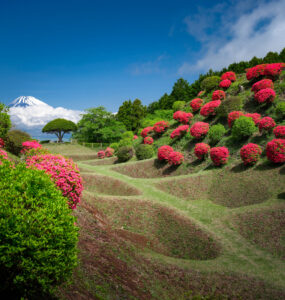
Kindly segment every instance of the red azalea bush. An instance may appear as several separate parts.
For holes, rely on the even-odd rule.
[[[256,126],[261,119],[261,115],[257,113],[248,113],[244,115],[247,117],[253,118],[252,119],[254,122]]]
[[[206,91],[200,91],[197,96],[198,97],[202,96],[205,92]]]
[[[233,124],[233,122],[239,118],[239,117],[244,116],[244,113],[241,111],[233,111],[229,113],[228,116],[228,126],[231,128]]]
[[[224,147],[215,147],[210,149],[210,155],[211,159],[216,167],[217,166],[218,166],[226,164],[228,160],[229,156],[229,152],[228,148]]]
[[[197,98],[193,99],[190,103],[190,105],[193,111],[194,112],[198,111],[202,106],[203,102],[203,99],[200,98]]]
[[[202,107],[200,111],[200,115],[201,115],[205,117],[206,117],[210,115],[215,115],[216,113],[216,109],[221,105],[221,101],[219,100],[214,100],[216,101],[212,101],[208,103],[207,103],[203,106]]]
[[[224,91],[222,90],[217,90],[213,92],[212,95],[212,101],[219,100],[224,100],[226,97],[226,95]]]
[[[195,144],[194,153],[199,160],[203,160],[207,155],[210,150],[210,146],[208,144],[204,143],[197,143],[196,146]]]
[[[273,139],[272,141],[268,142],[266,148],[266,152],[267,158],[271,161],[275,163],[281,163],[285,162],[285,139]]]
[[[173,115],[173,119],[178,121],[183,124],[185,124],[189,123],[192,118],[193,118],[193,114],[192,113],[188,113],[183,111],[176,111]]]
[[[209,129],[209,124],[204,122],[197,122],[193,125],[192,126],[190,130],[190,133],[194,138],[199,139],[203,137],[208,133]]]
[[[4,140],[1,138],[0,139],[0,148],[4,148],[5,144]]]
[[[152,145],[153,143],[153,138],[151,137],[145,137],[144,140],[144,144],[147,144]]]
[[[253,143],[249,143],[249,144],[243,146],[240,151],[240,156],[243,161],[245,165],[251,165],[256,163],[260,158],[262,151],[261,147],[258,145]]]
[[[83,190],[82,179],[77,166],[71,159],[64,158],[63,156],[59,155],[47,154],[49,155],[38,155],[27,158],[26,163],[28,168],[36,168],[44,171],[51,176],[51,179],[62,192],[63,196],[65,196],[68,200],[69,207],[72,209],[76,208],[77,203],[79,203],[82,191]]]
[[[160,121],[154,124],[153,129],[156,133],[161,133],[165,131],[165,129],[169,127],[169,123],[165,121],[161,120],[163,121]]]
[[[36,141],[26,141],[22,143],[23,149],[22,147],[21,153],[24,154],[29,150],[32,149],[38,149],[42,148],[42,145],[40,144]]]
[[[101,159],[105,158],[105,151],[101,150],[102,151],[98,151],[97,156],[100,160]]]
[[[271,77],[269,78],[276,79],[281,73],[282,69],[284,69],[285,68],[285,64],[283,63],[270,63],[272,64],[267,64],[265,68],[265,75]]]
[[[223,75],[222,73],[221,80],[230,80],[232,82],[236,81],[236,74],[234,72],[230,71],[227,72],[226,71]]]
[[[261,119],[258,123],[259,130],[260,132],[265,131],[269,132],[270,131],[276,126],[276,124],[274,120],[270,117],[265,117]]]
[[[113,148],[107,147],[105,150],[105,156],[108,157],[112,157],[114,154],[115,150]]]
[[[263,102],[272,103],[274,101],[276,94],[274,90],[270,88],[264,88],[266,89],[262,89],[257,92],[256,92],[254,97],[257,102],[260,103],[265,103]]]
[[[273,131],[274,134],[276,138],[280,138],[284,139],[285,137],[285,127],[284,125],[280,125],[276,127]]]
[[[170,153],[168,159],[168,163],[171,165],[180,165],[184,160],[184,155],[182,153],[173,151],[173,152]]]
[[[168,160],[170,153],[171,153],[175,150],[171,147],[172,146],[166,145],[159,147],[158,150],[157,155],[159,160]]]
[[[189,129],[189,125],[182,125],[178,127],[174,130],[172,132],[170,136],[171,139],[174,139],[176,137],[180,137],[186,133],[187,133]]]
[[[265,72],[266,64],[259,64],[261,65],[257,65],[251,68],[246,70],[247,72],[246,74],[247,80],[250,80],[258,78],[265,75]]]
[[[133,140],[135,140],[139,138],[137,137],[139,136],[135,135],[133,136]]]
[[[230,87],[231,83],[232,83],[231,80],[225,79],[226,80],[222,80],[219,85],[219,87],[226,89]]]
[[[152,130],[153,132],[153,127],[151,126],[144,128],[141,133],[141,136],[145,138]]]
[[[255,83],[254,83],[251,90],[256,93],[257,92],[263,89],[269,88],[273,89],[274,88],[274,84],[273,84],[272,80],[268,79],[264,79],[259,81]]]

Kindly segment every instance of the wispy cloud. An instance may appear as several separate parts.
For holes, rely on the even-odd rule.
[[[202,48],[199,59],[194,63],[185,62],[181,65],[178,71],[179,75],[201,71],[205,71],[211,68],[217,70],[227,66],[231,63],[251,59],[253,56],[264,57],[268,51],[281,51],[285,46],[284,38],[285,34],[285,20],[284,16],[285,6],[285,0],[279,0],[277,1],[264,1],[256,3],[250,1],[248,5],[244,7],[239,1],[237,5],[231,7],[227,7],[227,14],[221,14],[221,10],[218,9],[219,6],[214,7],[211,12],[205,12],[209,17],[202,14],[199,21],[195,15],[191,20],[189,17],[185,19],[188,33],[193,36],[202,43]],[[213,31],[215,25],[218,27]],[[193,26],[198,23],[197,27]]]

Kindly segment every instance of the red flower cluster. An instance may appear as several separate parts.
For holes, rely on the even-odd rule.
[[[185,124],[189,123],[193,117],[193,114],[192,113],[188,113],[183,111],[176,111],[173,115],[173,119],[179,121],[180,123]]]
[[[229,151],[228,148],[224,147],[213,147],[215,148],[211,148],[210,153],[211,160],[212,160],[215,166],[219,166],[227,163],[229,155]]]
[[[280,125],[276,127],[273,131],[274,134],[276,138],[280,138],[284,139],[285,137],[285,127],[284,125]]]
[[[174,151],[172,147],[167,145],[163,145],[165,146],[161,146],[158,150],[158,154],[157,152],[158,158],[160,160],[168,160],[170,153],[172,153]]]
[[[260,120],[259,120],[258,124],[259,130],[260,132],[265,131],[271,131],[276,125],[275,121],[270,117],[265,117]]]
[[[5,144],[4,140],[1,138],[0,139],[0,148],[4,148]]]
[[[205,104],[201,109],[200,111],[200,115],[204,116],[205,117],[209,116],[210,115],[215,115],[216,113],[216,108],[217,108],[221,105],[221,101],[220,100],[216,100]]]
[[[144,144],[147,144],[152,145],[153,143],[153,138],[151,137],[145,137],[144,140]]]
[[[113,148],[107,147],[105,150],[105,156],[108,157],[112,157],[114,154],[115,150]]]
[[[36,141],[26,141],[22,143],[23,149],[22,147],[21,153],[24,154],[31,149],[37,149],[42,148],[42,145],[40,144]]]
[[[231,83],[232,83],[231,80],[227,79],[225,79],[221,81],[219,85],[219,87],[226,89],[230,87]]]
[[[187,133],[189,129],[189,125],[180,125],[182,126],[178,126],[175,130],[173,130],[170,136],[171,140],[172,139],[176,137],[180,137],[186,133]]]
[[[174,151],[170,153],[168,159],[168,163],[171,165],[180,165],[184,160],[184,156],[183,154],[179,152]]]
[[[265,75],[265,72],[266,64],[259,64],[261,65],[257,65],[251,68],[246,70],[247,72],[246,74],[247,80],[251,80],[255,78],[259,78],[261,76]]]
[[[194,154],[195,154],[197,158],[201,160],[204,159],[210,150],[210,146],[208,144],[204,143],[197,143],[195,146],[194,150]]]
[[[257,125],[261,118],[261,115],[257,113],[248,113],[244,115],[247,117],[253,118],[251,119],[254,121],[255,125]]]
[[[234,72],[230,71],[227,72],[226,71],[223,75],[222,73],[221,80],[225,80],[227,79],[231,81],[232,82],[236,81],[236,74]]]
[[[3,159],[8,160],[8,157],[7,152],[1,149],[0,150],[0,166],[2,164],[1,160]]]
[[[105,151],[101,150],[102,151],[98,151],[97,156],[100,160],[101,159],[105,158]]]
[[[218,100],[224,100],[226,97],[226,95],[224,91],[222,90],[217,90],[213,92],[212,95],[212,99],[213,101]]]
[[[153,127],[151,126],[144,128],[141,133],[141,136],[145,138],[149,133],[149,132],[153,131]]]
[[[233,111],[229,113],[228,116],[228,124],[231,129],[232,126],[234,121],[240,117],[245,115],[244,114],[242,111]]]
[[[260,103],[265,103],[263,102],[272,103],[274,100],[276,95],[274,90],[270,88],[264,88],[266,89],[262,89],[257,92],[256,92],[254,97],[257,102]]]
[[[245,165],[251,165],[256,163],[260,158],[262,151],[261,147],[258,145],[253,143],[249,143],[249,144],[243,146],[240,151],[240,155]]]
[[[274,79],[280,75],[282,70],[283,69],[285,68],[285,64],[283,63],[274,63],[270,64],[267,64],[265,70],[265,75],[273,79]]]
[[[281,163],[285,162],[285,139],[273,139],[272,141],[268,142],[266,148],[266,152],[267,158],[271,161],[275,163]]]
[[[205,92],[206,91],[200,91],[197,96],[198,97],[202,96]]]
[[[209,129],[209,124],[204,122],[197,122],[191,127],[190,132],[190,134],[197,139],[199,139],[203,137],[208,133]]]
[[[137,137],[139,136],[135,135],[133,136],[133,140],[135,140],[139,138]]]
[[[264,79],[259,81],[255,83],[254,83],[251,90],[256,93],[257,92],[263,89],[269,88],[273,89],[274,88],[274,84],[273,84],[272,80],[268,79]]]
[[[161,133],[165,131],[165,129],[169,127],[169,123],[165,121],[161,120],[163,121],[160,121],[154,124],[153,129],[156,133]]]
[[[203,103],[203,99],[199,98],[197,98],[193,99],[190,103],[190,105],[193,111],[194,112],[198,111],[201,107]]]

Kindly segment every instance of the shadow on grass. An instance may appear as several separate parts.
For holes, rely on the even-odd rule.
[[[285,192],[281,193],[279,193],[277,197],[278,199],[285,200]]]
[[[285,175],[285,167],[281,168],[279,172],[281,175]]]
[[[164,175],[169,175],[176,171],[180,166],[181,165],[173,165],[165,169],[162,173]]]
[[[270,170],[275,169],[280,167],[280,164],[275,164],[268,161],[265,162],[255,167],[255,170],[260,171]]]
[[[187,164],[187,167],[196,167],[200,165],[205,161],[203,160],[195,159],[197,160],[192,161],[192,162]]]
[[[235,173],[240,173],[246,171],[252,167],[250,166],[245,166],[244,163],[241,163],[231,168],[231,171]]]
[[[160,169],[165,167],[167,165],[167,161],[163,160],[165,161],[161,161],[157,159],[155,159],[154,162],[154,164],[153,164],[156,169]]]

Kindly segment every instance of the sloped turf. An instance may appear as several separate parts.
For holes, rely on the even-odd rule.
[[[91,166],[102,165],[111,165],[116,163],[117,161],[117,157],[110,157],[112,158],[97,159],[92,161],[88,161],[84,162],[84,164],[91,165]]]

